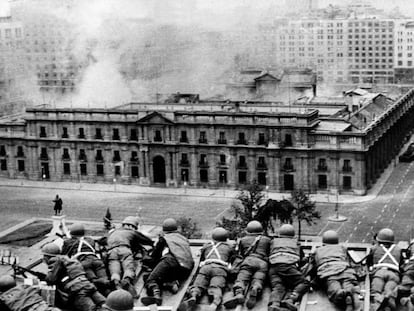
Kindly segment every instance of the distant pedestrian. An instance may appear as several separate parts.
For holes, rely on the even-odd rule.
[[[61,198],[60,198],[58,194],[57,194],[54,200],[52,201],[55,203],[54,207],[55,215],[60,215],[62,210],[63,202]]]

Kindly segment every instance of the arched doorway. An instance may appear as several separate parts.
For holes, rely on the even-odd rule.
[[[166,182],[165,169],[165,161],[163,157],[161,156],[157,156],[153,158],[153,182],[156,183],[164,183]]]

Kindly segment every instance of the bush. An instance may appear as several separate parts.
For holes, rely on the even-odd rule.
[[[179,217],[181,218],[177,219],[178,231],[186,237],[186,238],[193,239],[201,238],[202,235],[199,228],[198,229],[197,223],[190,218],[184,217]]]

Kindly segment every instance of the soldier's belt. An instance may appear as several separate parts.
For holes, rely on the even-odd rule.
[[[208,264],[215,263],[221,265],[225,268],[230,268],[230,264],[222,260],[218,259],[207,259],[201,262],[200,262],[199,266],[201,267]]]
[[[85,275],[81,275],[77,277],[72,280],[71,280],[64,284],[64,288],[65,290],[70,289],[71,286],[81,281],[88,281],[88,280]],[[63,279],[62,280],[63,282]]]
[[[276,253],[271,255],[269,258],[270,263],[272,263],[276,262],[276,259],[280,257],[288,257],[290,259],[297,261],[301,260],[300,259],[299,255],[286,252],[278,252]]]
[[[131,248],[130,245],[126,244],[119,244],[121,245],[117,245],[107,249],[107,251],[109,251],[119,247],[124,247]]]
[[[78,253],[72,256],[71,258],[73,259],[77,259],[83,256],[92,255],[100,259],[100,256],[97,254],[93,252],[82,252]]]
[[[392,270],[398,272],[399,272],[399,267],[393,264],[387,263],[380,263],[378,264],[374,264],[373,267],[375,269],[387,269]]]

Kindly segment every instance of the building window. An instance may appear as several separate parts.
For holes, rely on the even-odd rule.
[[[284,190],[289,191],[295,190],[294,189],[294,175],[289,174],[285,174],[284,177]]]
[[[186,153],[182,153],[181,156],[180,165],[184,166],[188,166],[189,165],[188,154]]]
[[[349,159],[345,159],[343,163],[343,171],[346,172],[352,172],[351,161]]]
[[[69,137],[68,132],[68,131],[67,127],[63,127],[62,130],[63,131],[62,134],[62,138],[68,138]]]
[[[95,131],[95,139],[101,139],[103,138],[101,130],[101,128],[96,128]]]
[[[103,160],[102,150],[98,149],[97,151],[96,149],[96,155],[95,160],[98,161],[103,161],[104,159]]]
[[[293,168],[292,159],[290,158],[286,158],[285,161],[283,168],[285,170],[293,170]]]
[[[137,151],[133,151],[132,150],[131,155],[130,161],[133,162],[138,162],[138,155]]]
[[[1,159],[0,162],[0,166],[2,171],[6,171],[7,169],[7,160],[5,159]]]
[[[266,173],[264,172],[258,172],[258,184],[261,185],[266,185]]]
[[[208,170],[204,169],[201,169],[200,172],[200,182],[208,182]]]
[[[199,142],[200,143],[207,143],[206,132],[204,131],[200,131]]]
[[[117,162],[121,161],[120,153],[119,150],[114,150],[113,157],[113,162]]]
[[[154,139],[155,142],[161,142],[162,140],[161,131],[159,130],[155,130],[155,134]]]
[[[225,132],[219,132],[219,138],[218,143],[221,144],[226,144],[227,142],[225,138]]]
[[[18,171],[20,172],[24,172],[25,170],[25,161],[23,160],[18,160]]]
[[[40,137],[46,137],[47,136],[46,133],[46,127],[42,126],[40,128]]]
[[[318,175],[318,188],[321,189],[327,189],[327,175]]]
[[[189,178],[189,170],[187,169],[181,169],[181,181],[184,182],[188,182]]]
[[[327,167],[326,160],[325,158],[320,158],[319,161],[318,166],[318,170],[321,171],[327,171]]]
[[[265,134],[263,133],[259,133],[258,141],[258,145],[265,145],[266,143],[265,138]]]
[[[1,145],[0,148],[0,156],[4,157],[5,156],[7,155],[6,152],[5,146],[3,145]]]
[[[81,163],[80,166],[80,174],[83,176],[87,175],[87,164],[85,163]]]
[[[40,158],[43,160],[48,160],[47,148],[43,147],[42,146],[41,151]]]
[[[22,146],[18,146],[17,149],[17,157],[24,157],[24,153],[23,148]]]
[[[64,148],[63,151],[62,160],[70,160],[70,157],[68,148]]]
[[[85,149],[80,149],[79,152],[79,160],[83,161],[87,161],[87,157],[86,154]]]
[[[224,154],[220,154],[220,160],[219,164],[222,165],[226,165],[226,155]]]
[[[202,166],[206,166],[208,165],[207,160],[207,155],[205,154],[201,154],[200,157],[199,165]]]
[[[104,165],[102,164],[98,164],[96,165],[97,175],[99,176],[103,176],[104,174]]]
[[[246,139],[245,138],[245,133],[241,132],[239,133],[238,134],[238,139],[237,144],[241,144],[246,145],[247,143]]]
[[[119,131],[120,130],[116,128],[114,129],[113,130],[112,140],[120,140]]]
[[[238,167],[239,168],[243,169],[247,168],[246,157],[244,156],[239,156]]]
[[[352,177],[350,176],[343,176],[343,188],[346,190],[348,190],[352,188]]]
[[[137,131],[136,129],[131,129],[130,132],[130,140],[135,141],[137,141],[138,140]]]
[[[85,137],[84,128],[79,128],[79,132],[78,137],[80,139],[84,139]]]
[[[180,142],[184,143],[188,143],[187,131],[181,131]]]
[[[239,171],[238,174],[238,183],[241,184],[245,184],[247,181],[247,172],[245,171]]]
[[[115,176],[120,176],[121,174],[121,166],[119,165],[115,165]]]
[[[294,145],[292,143],[292,138],[291,134],[286,134],[285,137],[284,145],[286,146],[290,146]]]
[[[227,182],[227,171],[225,171],[221,170],[220,172],[219,170],[219,183],[224,184],[228,183]]]
[[[265,157],[261,156],[258,159],[257,168],[261,169],[265,169],[267,168],[265,160]]]
[[[137,178],[139,177],[139,173],[138,166],[134,165],[135,166],[131,166],[131,175],[133,178]]]
[[[63,163],[63,173],[66,175],[70,175],[70,163]]]

